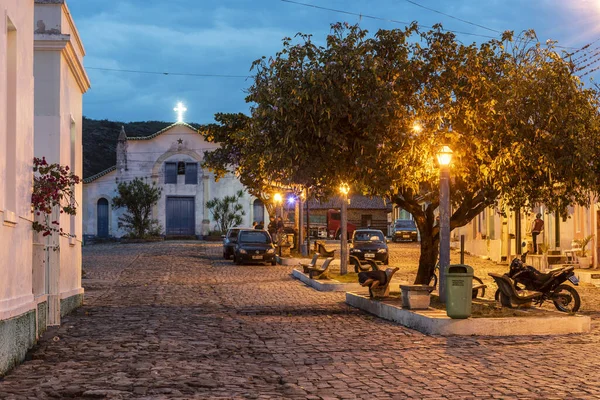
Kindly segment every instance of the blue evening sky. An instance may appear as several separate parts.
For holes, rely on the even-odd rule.
[[[357,23],[373,33],[378,29],[394,29],[405,25],[388,21],[376,20],[274,0],[117,0],[67,0],[87,52],[85,63],[93,86],[84,97],[84,115],[91,118],[125,121],[159,120],[175,121],[175,114],[172,110],[177,101],[183,101],[188,109],[185,120],[190,122],[209,123],[217,112],[248,112],[244,90],[252,83],[249,79],[234,77],[171,76],[98,70],[93,68],[195,74],[249,75],[252,61],[263,56],[274,55],[281,47],[281,38],[300,32],[311,33],[318,42],[324,39],[331,23],[342,21]],[[600,38],[600,0],[308,0],[296,0],[302,3],[397,21],[417,21],[425,26],[441,22],[446,29],[495,36],[499,34],[411,4],[416,3],[497,31],[535,29],[540,40],[555,39],[563,46],[576,48]],[[481,37],[458,34],[459,39],[466,43],[484,41]]]

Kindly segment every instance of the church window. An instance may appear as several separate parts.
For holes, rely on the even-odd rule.
[[[196,163],[186,163],[185,170],[185,184],[197,184],[198,182],[198,164]]]
[[[185,175],[185,169],[186,163],[181,161],[182,162],[178,162],[177,167],[177,174],[180,175]]]
[[[177,182],[177,163],[172,162],[168,162],[166,163],[165,164],[165,184],[176,184]]]

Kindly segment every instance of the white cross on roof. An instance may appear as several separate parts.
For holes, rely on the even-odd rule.
[[[187,109],[183,104],[182,102],[178,102],[177,107],[173,109],[173,110],[177,112],[177,122],[179,123],[184,122],[183,119],[183,113],[188,110]]]

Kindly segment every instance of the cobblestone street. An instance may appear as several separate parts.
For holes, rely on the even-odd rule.
[[[320,293],[289,277],[292,267],[255,265],[241,267],[222,259],[221,245],[198,242],[163,242],[142,244],[109,244],[84,247],[85,305],[64,319],[62,327],[50,329],[31,353],[29,359],[0,381],[0,399],[97,398],[197,399],[292,398],[296,399],[481,398],[600,399],[600,316],[585,298],[600,289],[583,288],[584,311],[592,315],[592,334],[551,337],[431,337],[345,306],[343,293]],[[402,257],[413,257],[416,246],[390,246],[401,255],[391,261],[391,266],[403,262]],[[402,275],[408,280],[411,274],[406,270]]]

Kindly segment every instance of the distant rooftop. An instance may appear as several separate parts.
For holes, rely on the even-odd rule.
[[[350,204],[348,205],[348,209],[358,209],[387,210],[391,211],[392,207],[391,202],[387,201],[380,197],[372,197],[360,195],[350,195]],[[315,200],[309,200],[309,209],[331,209],[329,208],[337,209],[341,207],[342,202],[341,197],[337,196],[325,201],[319,202]]]

